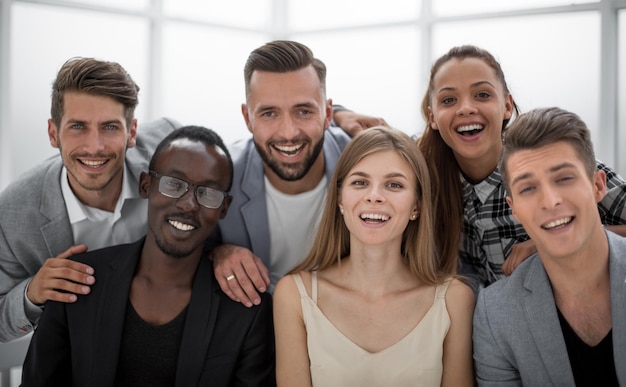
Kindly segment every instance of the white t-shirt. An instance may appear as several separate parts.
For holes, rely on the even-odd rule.
[[[266,198],[270,235],[270,278],[271,282],[269,290],[272,294],[278,280],[303,260],[310,250],[320,218],[327,189],[327,180],[325,175],[314,189],[300,194],[292,195],[282,193],[272,186],[265,176]]]

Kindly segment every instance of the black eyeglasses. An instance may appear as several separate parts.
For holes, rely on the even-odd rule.
[[[185,193],[189,191],[190,187],[196,187],[195,194],[197,200],[199,204],[205,207],[213,209],[219,208],[222,204],[228,193],[211,188],[190,183],[178,178],[162,175],[150,169],[149,174],[159,179],[159,184],[158,188],[160,193],[166,197],[178,199],[182,197]]]

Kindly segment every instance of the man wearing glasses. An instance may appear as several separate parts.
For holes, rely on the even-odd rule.
[[[13,182],[0,196],[0,342],[6,342],[23,336],[32,331],[40,318],[45,302],[51,300],[72,303],[81,295],[88,294],[97,277],[92,267],[67,259],[74,254],[118,244],[134,242],[146,233],[146,203],[138,194],[139,173],[145,169],[158,143],[180,124],[168,119],[161,119],[141,126],[138,132],[134,111],[138,103],[138,87],[120,64],[88,58],[72,58],[61,67],[53,84],[51,118],[48,122],[48,132],[51,145],[60,150],[60,155],[45,161]],[[355,122],[366,116],[342,113],[342,124],[354,131]]]
[[[76,260],[91,265],[97,274],[97,282],[93,285],[89,296],[80,296],[75,303],[49,302],[35,331],[23,369],[23,386],[77,385],[84,386],[175,386],[233,386],[274,386],[274,347],[271,298],[267,294],[261,306],[247,309],[221,292],[203,248],[206,239],[226,213],[232,198],[228,194],[232,180],[232,161],[225,145],[216,133],[203,127],[186,126],[169,134],[157,148],[150,164],[150,171],[141,173],[139,185],[140,196],[148,201],[148,231],[145,237],[134,243],[114,246],[75,256]]]

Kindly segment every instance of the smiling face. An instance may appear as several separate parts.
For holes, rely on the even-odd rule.
[[[63,162],[67,170],[69,183],[74,192],[80,200],[89,205],[89,197],[92,191],[109,191],[117,198],[121,189],[123,169],[126,149],[135,145],[136,129],[136,121],[132,122],[131,128],[127,128],[123,105],[110,97],[93,95],[77,92],[67,92],[64,96],[64,107],[60,127],[56,126],[51,119],[48,123],[48,130],[50,142],[53,147],[59,148]]]
[[[357,242],[367,245],[397,244],[398,250],[402,242],[402,235],[409,221],[418,215],[416,187],[416,178],[408,162],[396,152],[389,150],[374,153],[365,157],[350,170],[342,184],[339,203],[345,223],[351,235],[351,245]]]
[[[167,197],[159,192],[159,179],[144,172],[140,179],[140,194],[149,200],[148,221],[148,238],[153,238],[160,250],[169,257],[182,258],[195,253],[201,253],[205,241],[214,229],[219,219],[225,216],[231,197],[227,197],[220,208],[212,209],[199,205],[195,196],[196,186],[190,186],[188,191],[178,199]],[[152,169],[159,174],[178,178],[192,184],[210,187],[222,191],[227,191],[230,181],[230,166],[227,158],[221,150],[215,146],[207,146],[200,142],[195,142],[185,138],[181,138],[173,141],[158,157]]]
[[[323,159],[322,154],[324,130],[329,126],[332,112],[332,102],[325,99],[316,71],[311,65],[300,70],[284,73],[277,73],[262,71],[254,71],[251,78],[246,105],[242,105],[242,112],[249,130],[252,133],[255,145],[264,162],[266,175],[276,188],[286,181],[296,181],[309,178],[317,179],[311,184],[317,184],[323,173]]]
[[[434,130],[438,130],[443,140],[453,151],[461,169],[469,176],[476,175],[475,169],[479,169],[478,174],[488,173],[496,168],[498,156],[502,146],[502,131],[503,121],[511,118],[513,106],[512,97],[504,92],[504,87],[491,67],[481,59],[471,57],[463,59],[452,59],[442,65],[434,76],[429,113],[429,123]]]
[[[603,171],[596,171],[590,180],[583,163],[572,145],[562,141],[535,149],[518,151],[511,154],[506,164],[509,178],[510,195],[507,199],[515,217],[524,227],[528,234],[535,243],[542,257],[567,257],[597,251],[595,243],[603,240],[603,229],[596,204],[603,198],[606,191],[606,177]]]

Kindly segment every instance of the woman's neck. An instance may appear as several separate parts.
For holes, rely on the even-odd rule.
[[[343,279],[344,284],[353,289],[362,293],[366,293],[373,297],[379,296],[387,293],[401,290],[405,290],[408,286],[415,286],[418,280],[411,273],[400,252],[400,246],[396,246],[392,247],[388,245],[374,246],[351,245],[350,256],[343,260],[339,268],[339,274]],[[392,251],[398,253],[390,253]]]

